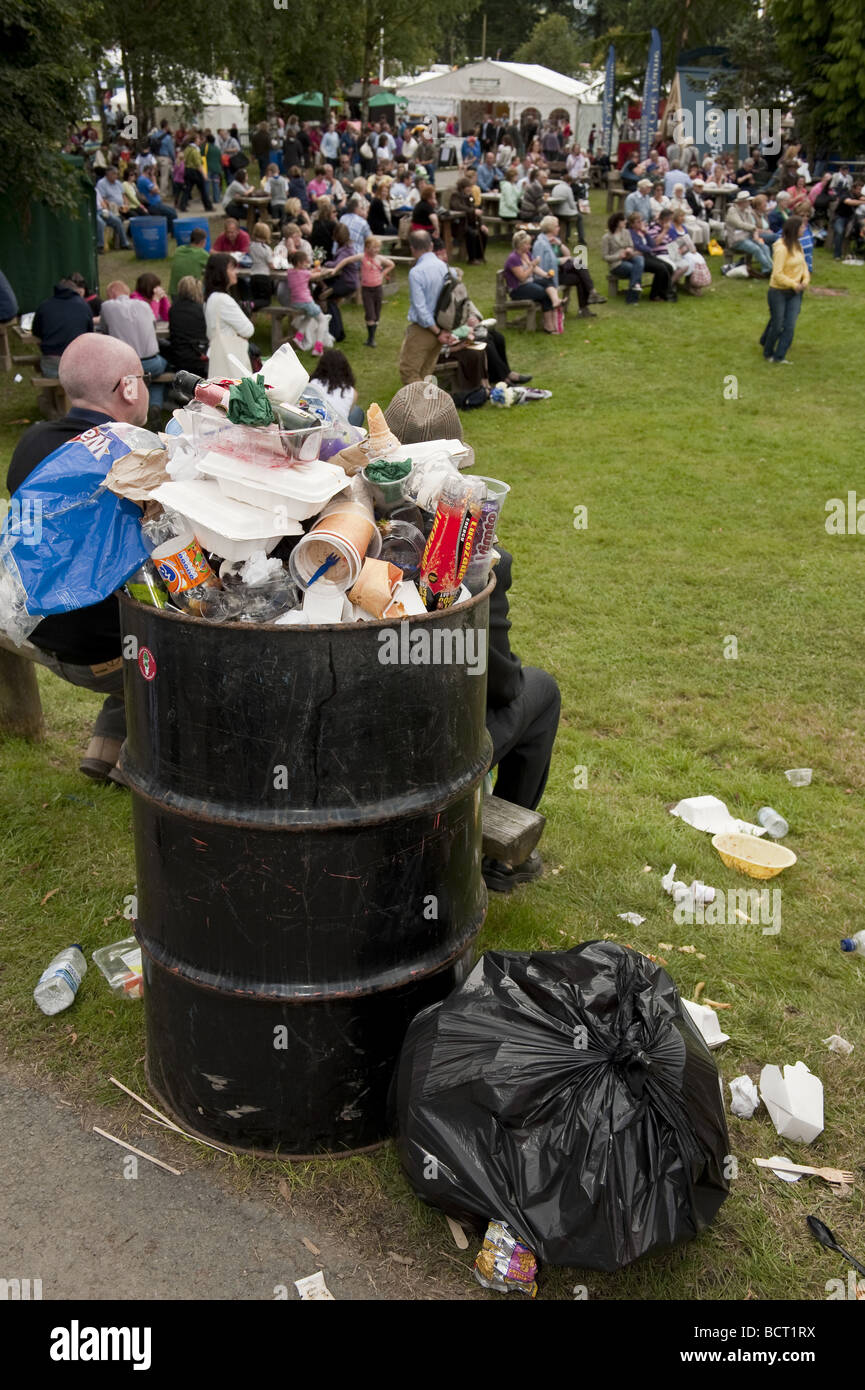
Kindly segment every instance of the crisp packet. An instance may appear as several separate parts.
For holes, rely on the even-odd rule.
[[[479,1283],[486,1288],[504,1291],[518,1290],[534,1298],[537,1292],[537,1261],[533,1252],[514,1237],[505,1222],[491,1221],[488,1226],[482,1247],[475,1260],[474,1274]]]

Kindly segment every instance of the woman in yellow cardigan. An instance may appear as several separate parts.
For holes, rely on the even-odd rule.
[[[760,340],[765,359],[777,364],[791,365],[786,356],[794,335],[796,322],[801,308],[803,291],[811,279],[803,250],[799,241],[800,218],[793,216],[785,220],[781,235],[773,247],[773,266],[768,293],[770,320]]]

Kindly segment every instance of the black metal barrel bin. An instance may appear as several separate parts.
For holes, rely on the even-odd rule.
[[[443,998],[467,973],[487,902],[481,871],[481,797],[492,748],[485,726],[489,589],[456,608],[398,622],[315,627],[209,623],[121,598],[128,728],[122,767],[132,789],[138,900],[137,934],[143,950],[147,1072],[152,1090],[185,1128],[233,1147],[298,1156],[359,1150],[386,1138],[386,1094],[406,1028],[417,1011]]]

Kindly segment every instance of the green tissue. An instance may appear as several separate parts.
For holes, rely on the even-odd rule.
[[[228,417],[233,424],[261,427],[271,424],[276,419],[265,389],[263,376],[247,377],[232,385],[229,392]]]
[[[369,481],[378,484],[397,481],[407,476],[412,466],[410,459],[402,460],[391,460],[379,459],[366,464],[365,474]]]

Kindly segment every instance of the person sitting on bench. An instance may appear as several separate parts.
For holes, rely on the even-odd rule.
[[[511,586],[512,557],[497,540],[496,548],[501,558],[495,569],[496,583],[490,600],[486,724],[493,743],[492,769],[496,771],[494,796],[534,811],[540,801],[548,778],[561,707],[560,691],[554,678],[543,669],[524,666],[509,644],[510,619],[507,592]],[[434,439],[463,438],[460,417],[449,395],[428,382],[418,381],[399,389],[384,412],[389,427],[403,445]],[[517,886],[540,877],[543,863],[536,849],[523,863],[513,867],[500,861],[484,858],[481,869],[488,889],[509,894]]]
[[[7,488],[11,496],[47,456],[85,430],[114,420],[144,425],[150,400],[139,358],[133,348],[116,338],[93,334],[78,336],[65,350],[59,362],[59,379],[72,405],[63,418],[32,425],[22,436],[13,453],[7,476]],[[44,618],[31,633],[30,641],[50,657],[49,669],[71,684],[106,696],[79,770],[92,779],[125,785],[115,767],[126,735],[120,617],[117,598],[113,595],[97,604]]]
[[[92,312],[84,297],[84,290],[70,278],[66,277],[57,283],[52,297],[39,303],[33,322],[33,334],[40,344],[40,370],[43,377],[57,378],[60,359],[67,346],[81,334],[93,332],[94,328]]]

